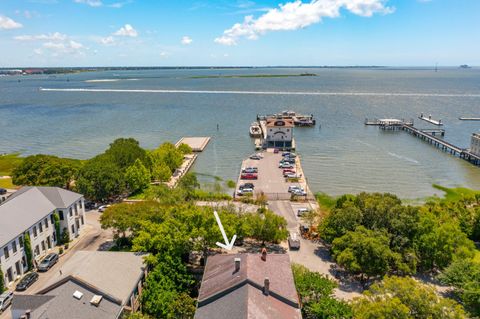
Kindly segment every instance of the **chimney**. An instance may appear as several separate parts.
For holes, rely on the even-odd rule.
[[[265,247],[263,249],[262,247],[261,255],[262,253],[261,259],[264,261],[266,261],[267,257],[267,251]]]
[[[270,284],[269,277],[265,277],[264,282],[264,294],[268,296],[269,294],[269,286]]]
[[[236,258],[234,259],[235,267],[235,272],[238,272],[240,270],[241,258]]]

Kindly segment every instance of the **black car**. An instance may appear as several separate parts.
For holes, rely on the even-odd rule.
[[[34,272],[31,272],[24,276],[17,285],[16,288],[17,291],[24,291],[36,281],[37,281],[39,276],[38,273]]]
[[[255,187],[253,183],[246,183],[242,185],[238,188],[240,189],[249,188],[254,189]]]
[[[8,192],[7,191],[5,188],[0,188],[0,195],[4,195]]]
[[[53,265],[57,263],[59,256],[58,254],[54,253],[50,253],[41,261],[38,267],[38,271],[48,271]]]
[[[90,210],[95,209],[97,205],[96,204],[96,203],[89,201],[87,201],[84,203],[85,209]]]

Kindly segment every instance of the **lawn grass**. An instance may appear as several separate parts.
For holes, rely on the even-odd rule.
[[[462,187],[452,188],[448,188],[437,184],[433,184],[434,188],[442,191],[445,193],[443,198],[440,198],[432,197],[432,199],[439,199],[447,202],[451,202],[461,200],[462,198],[469,197],[477,195],[480,195],[480,191],[476,190],[474,190]]]
[[[337,199],[325,193],[318,193],[314,196],[316,196],[317,201],[321,207],[321,208],[325,209],[330,210],[335,206]]]
[[[13,185],[11,177],[6,179],[0,179],[0,188],[13,189],[17,188],[15,187],[17,186]]]
[[[0,176],[11,176],[12,172],[16,166],[17,167],[23,160],[23,158],[19,156],[21,155],[16,153],[17,154],[12,154],[0,155]]]

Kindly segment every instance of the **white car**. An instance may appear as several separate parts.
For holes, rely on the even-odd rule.
[[[305,208],[299,208],[297,211],[297,216],[302,216],[304,214],[309,212],[309,209]]]
[[[0,295],[0,313],[4,312],[7,308],[10,304],[11,305],[13,297],[13,292],[9,291],[6,291]]]
[[[307,194],[305,190],[301,189],[296,189],[292,191],[292,195],[293,194],[297,196],[306,196]]]
[[[294,165],[290,163],[283,162],[279,164],[279,168],[294,168]]]
[[[98,212],[103,213],[107,208],[111,206],[112,205],[103,205],[98,208]]]
[[[243,189],[239,189],[237,193],[240,197],[241,196],[248,194],[253,194],[253,189],[251,188],[241,188]]]
[[[290,186],[289,185],[288,192],[291,193],[297,190],[303,190],[300,186],[294,185]]]

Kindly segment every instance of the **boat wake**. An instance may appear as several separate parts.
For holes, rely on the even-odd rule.
[[[407,161],[408,162],[416,164],[420,164],[419,163],[417,160],[413,159],[411,159],[411,158],[396,154],[397,153],[388,152],[389,155],[396,158]]]
[[[384,92],[313,92],[291,91],[246,91],[224,90],[186,90],[164,89],[134,89],[84,88],[40,88],[40,91],[67,92],[92,92],[115,93],[162,93],[166,94],[170,93],[179,94],[231,94],[254,95],[288,95],[333,96],[377,96],[382,97],[386,96],[415,97],[472,97],[476,98],[480,97],[480,94],[466,94],[444,93],[406,93]],[[100,82],[106,80],[88,80]]]

